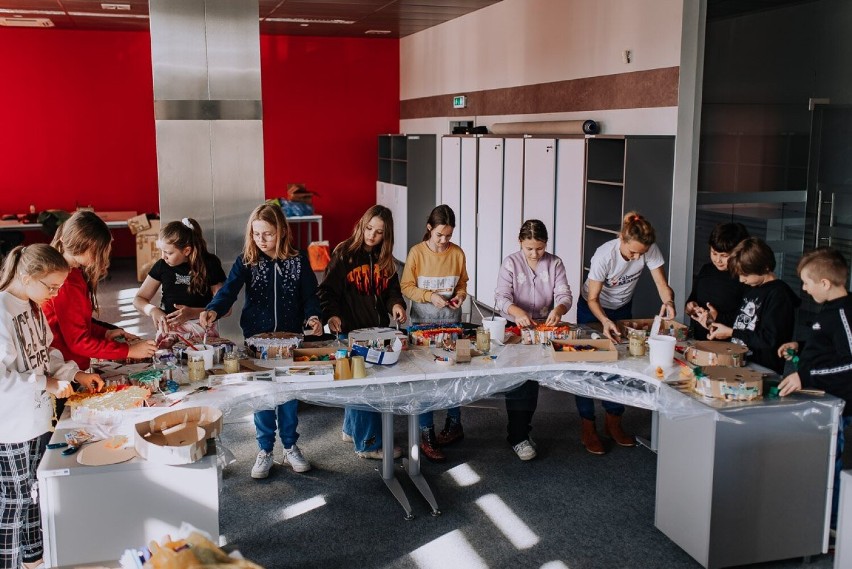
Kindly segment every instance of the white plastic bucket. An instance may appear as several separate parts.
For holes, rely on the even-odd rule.
[[[648,337],[648,342],[650,350],[650,362],[651,366],[660,367],[669,367],[673,362],[675,347],[677,341],[674,337],[668,336],[656,335]]]
[[[505,331],[507,320],[501,317],[495,317],[490,319],[484,319],[482,322],[482,326],[489,331],[491,339],[501,344],[505,341]]]

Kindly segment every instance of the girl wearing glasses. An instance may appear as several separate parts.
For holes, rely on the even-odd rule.
[[[229,312],[243,287],[246,291],[240,323],[245,339],[257,334],[279,331],[298,333],[309,327],[314,335],[322,334],[320,302],[317,297],[317,280],[305,254],[294,248],[288,223],[280,207],[264,203],[255,209],[248,220],[243,251],[237,258],[224,284],[200,315],[199,320],[202,327],[209,327],[221,316]],[[273,450],[277,428],[284,450],[282,464],[288,464],[297,472],[309,471],[311,467],[296,444],[298,437],[297,400],[293,399],[272,409],[255,412],[254,419],[259,450],[251,475],[255,479],[267,478],[273,464]]]
[[[51,434],[54,414],[54,397],[68,397],[72,392],[71,381],[98,387],[103,384],[99,376],[82,372],[73,361],[66,361],[58,350],[51,348],[52,333],[40,308],[44,302],[57,295],[69,273],[69,267],[62,255],[46,243],[14,248],[6,258],[0,278],[0,491],[3,497],[0,508],[0,566],[29,568],[40,565],[43,551],[39,506],[33,499],[37,468]]]

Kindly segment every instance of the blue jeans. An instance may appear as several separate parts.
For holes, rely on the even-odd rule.
[[[433,411],[423,413],[419,416],[420,426],[421,430],[429,429],[434,427]],[[447,409],[447,418],[453,419],[456,423],[460,423],[461,412],[459,407],[454,408]]]
[[[580,396],[575,396],[576,404],[580,417],[584,419],[594,420],[595,416],[594,405],[594,399]],[[613,320],[620,320],[632,318],[632,300],[623,306],[616,309],[612,309],[602,308],[607,317]],[[578,324],[597,322],[597,318],[592,314],[585,299],[581,296],[578,302],[577,309],[577,318]],[[603,400],[602,405],[607,413],[620,416],[624,413],[625,407],[621,404]]]
[[[360,410],[345,406],[343,432],[353,437],[355,452],[379,450],[382,446],[381,413],[377,412]]]
[[[298,420],[297,414],[298,400],[292,400],[277,406],[276,410],[266,410],[253,413],[256,430],[256,438],[260,449],[271,453],[274,446],[276,430],[276,422],[281,441],[286,449],[295,444],[299,436],[297,432]]]
[[[830,522],[830,527],[836,530],[837,523],[840,493],[840,475],[843,468],[843,464],[842,457],[845,445],[845,430],[852,422],[852,416],[845,416],[841,418],[837,437],[834,484],[832,500],[832,506]]]

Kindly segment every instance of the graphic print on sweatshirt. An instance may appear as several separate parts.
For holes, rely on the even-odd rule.
[[[351,269],[345,277],[347,284],[352,285],[361,295],[372,295],[370,294],[382,295],[387,288],[390,281],[390,277],[382,276],[381,268],[377,265],[373,265],[373,269],[372,280],[370,277],[370,267],[367,263]],[[375,282],[375,290],[371,290],[373,286]]]
[[[284,279],[284,287],[286,291],[291,292],[295,290],[296,284],[300,278],[300,272],[301,266],[297,258],[289,258],[280,263],[267,259],[262,260],[252,268],[252,274],[251,287],[268,287],[274,278],[273,271],[277,271],[279,279]]]
[[[438,294],[445,299],[451,298],[459,280],[459,276],[452,275],[439,277],[421,276],[417,276],[417,287],[426,290],[431,291]]]
[[[605,286],[612,288],[617,287],[623,286],[636,280],[640,277],[642,271],[634,273],[622,275],[622,276],[605,281]]]
[[[187,285],[187,288],[191,283],[192,274],[185,275],[175,274],[175,285]]]
[[[18,353],[22,355],[23,363],[25,369],[20,371],[36,370],[47,376],[49,361],[49,355],[47,343],[47,324],[43,314],[39,313],[38,317],[29,311],[18,314],[13,317],[13,328],[15,332],[15,341]],[[37,409],[50,402],[47,391],[43,390],[35,394],[34,404]]]
[[[748,300],[741,309],[735,320],[733,327],[734,330],[742,330],[755,331],[758,320],[756,313],[760,308],[762,304],[757,304],[752,300]]]

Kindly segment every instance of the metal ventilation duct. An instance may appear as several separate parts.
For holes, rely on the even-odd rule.
[[[160,212],[164,222],[192,216],[202,224],[208,245],[226,265],[232,262],[242,247],[246,221],[251,210],[264,199],[264,186],[259,32],[259,9],[257,0],[149,0]]]

